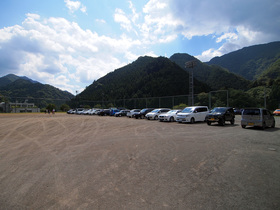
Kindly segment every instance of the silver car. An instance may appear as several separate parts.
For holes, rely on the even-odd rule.
[[[158,116],[163,113],[165,113],[171,110],[172,109],[166,108],[161,108],[157,109],[154,109],[154,110],[150,112],[145,115],[146,119],[151,120],[151,119],[154,120],[158,120]]]
[[[160,114],[158,117],[159,121],[163,122],[162,121],[174,122],[178,113],[182,111],[183,110],[171,110],[166,113]]]
[[[260,127],[263,129],[267,128],[265,127],[270,127],[274,128],[275,126],[275,120],[273,116],[269,110],[262,108],[245,108],[242,113],[242,115],[241,124],[242,128],[246,128],[246,126],[249,126]]]

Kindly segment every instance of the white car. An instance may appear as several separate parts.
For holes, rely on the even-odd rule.
[[[96,110],[97,109],[92,109],[89,111],[88,112],[89,115],[93,115],[93,114]]]
[[[79,114],[79,115],[83,113],[84,111],[84,109],[82,108],[77,108],[75,114]]]
[[[179,113],[183,110],[171,110],[166,113],[160,114],[158,117],[159,121],[164,122],[162,121],[174,122],[178,113]]]
[[[132,115],[136,113],[136,112],[140,112],[140,109],[132,109],[131,111],[127,113],[127,117],[132,118]]]
[[[149,119],[158,120],[158,116],[163,113],[165,113],[171,110],[172,109],[164,108],[160,108],[158,109],[154,109],[154,110],[150,112],[145,115],[146,119],[151,120]]]
[[[186,123],[188,122],[193,123],[199,121],[205,121],[206,116],[209,112],[208,107],[206,106],[190,106],[192,107],[187,107],[180,112],[176,117],[176,121],[180,123]]]
[[[94,109],[94,112],[93,110],[91,114],[93,115],[97,115],[97,113],[101,110],[99,109]]]
[[[85,115],[89,115],[89,114],[91,110],[92,109],[87,109],[83,111],[82,114]]]

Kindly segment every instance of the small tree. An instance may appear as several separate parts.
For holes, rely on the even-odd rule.
[[[103,107],[99,104],[97,104],[93,107],[96,108],[98,108],[99,109]]]
[[[55,104],[48,104],[46,108],[47,109],[50,111],[52,111],[54,108],[56,111],[56,107]]]
[[[69,105],[65,104],[62,104],[60,108],[61,110],[66,112],[66,111],[70,110],[70,109]]]
[[[187,105],[182,103],[181,104],[174,106],[173,109],[185,109],[183,108],[187,107]]]

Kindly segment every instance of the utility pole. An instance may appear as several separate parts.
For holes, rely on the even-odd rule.
[[[264,108],[266,108],[266,88],[264,86]]]
[[[196,65],[196,61],[194,60],[192,61],[186,62],[185,65],[186,68],[191,69],[187,72],[189,72],[189,98],[188,102],[189,100],[189,105],[192,106],[194,105],[194,82],[193,69]]]

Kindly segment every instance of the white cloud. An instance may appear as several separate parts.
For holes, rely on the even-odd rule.
[[[81,12],[86,13],[87,9],[86,6],[85,6],[79,1],[64,0],[65,4],[66,2],[66,7],[68,8],[71,13],[73,13],[80,9]]]
[[[207,61],[212,58],[250,45],[279,40],[280,34],[280,12],[280,4],[274,0],[249,0],[245,1],[237,0],[226,1],[222,0],[205,1],[189,0],[150,0],[141,10],[137,11],[133,1],[128,1],[128,11],[123,8],[114,8],[113,20],[120,25],[121,33],[116,32],[113,37],[101,35],[94,31],[82,29],[78,23],[69,21],[63,18],[56,18],[52,17],[43,19],[37,14],[27,14],[26,18],[21,25],[16,25],[0,29],[0,74],[13,73],[28,76],[35,80],[51,84],[70,91],[80,90],[102,76],[137,59],[141,55],[149,55],[156,56],[153,47],[166,46],[173,43],[180,44],[178,40],[182,36],[190,40],[194,37],[214,37],[212,41],[219,47],[207,49],[196,57],[203,61]],[[79,1],[64,0],[66,6],[72,14],[78,11],[87,12],[87,8]],[[91,20],[112,27],[105,20],[95,17]]]
[[[122,10],[118,8],[115,11],[114,18],[115,22],[120,23],[121,27],[127,30],[128,31],[130,31],[132,28],[130,19],[127,17],[123,10]]]
[[[106,24],[106,21],[103,19],[95,19],[95,21],[99,23]]]
[[[238,35],[235,33],[226,33],[216,39],[216,42],[219,43],[223,41],[224,40],[229,40],[227,41],[233,40],[237,40],[238,39]]]
[[[146,38],[153,42],[157,40],[162,40],[162,43],[171,41],[180,34],[190,40],[196,36],[207,36],[212,35],[217,37],[216,42],[222,45],[219,49],[209,49],[202,53],[200,57],[209,57],[229,52],[234,49],[238,49],[245,46],[279,40],[280,32],[279,24],[280,26],[280,5],[278,1],[272,0],[265,1],[259,0],[250,0],[246,1],[238,0],[231,0],[227,1],[221,0],[206,1],[188,0],[150,0],[143,9],[145,16],[145,22],[142,26],[142,31]],[[168,39],[164,37],[171,37]]]
[[[106,74],[126,64],[122,61],[118,58],[124,56],[133,48],[142,45],[138,40],[133,40],[124,35],[117,39],[104,36],[99,36],[96,32],[81,29],[77,23],[68,21],[62,18],[55,18],[41,19],[39,15],[28,14],[26,19],[23,21],[22,26],[16,26],[0,29],[0,35],[2,35],[0,41],[0,70],[1,74],[14,73],[20,75],[24,75],[43,83],[47,83],[74,93],[76,89],[80,90]],[[76,84],[77,86],[69,84]]]

